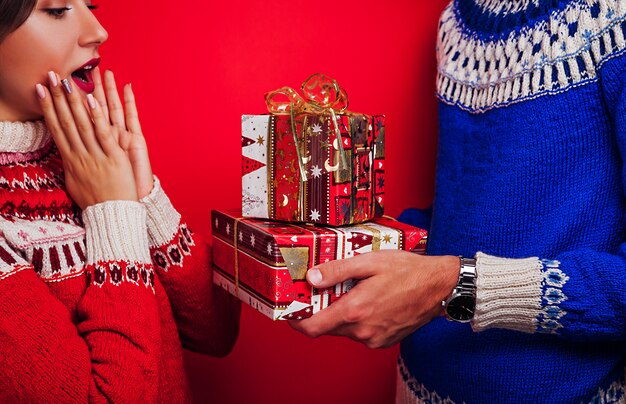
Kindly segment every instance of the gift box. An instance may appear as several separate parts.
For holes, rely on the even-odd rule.
[[[271,115],[242,115],[242,212],[245,217],[266,218],[292,222],[308,222],[335,226],[362,222],[384,215],[384,116],[370,116],[347,111],[347,95],[337,86],[340,95],[333,97],[326,95],[323,102],[317,102],[322,96],[314,92],[315,85],[307,85],[311,78],[304,85],[306,100],[298,99],[299,95],[289,88],[280,89],[266,96]],[[284,95],[296,99],[288,104],[276,102],[277,95]],[[314,76],[323,83],[329,80]],[[316,83],[318,87],[325,88],[322,84]]]
[[[306,318],[334,302],[353,287],[355,281],[347,281],[330,288],[318,289],[308,284],[305,277],[307,270],[317,264],[333,260],[347,258],[372,251],[388,249],[404,250],[424,254],[426,245],[427,232],[387,217],[376,218],[368,223],[341,227],[288,223],[240,217],[240,212],[212,211],[212,223],[214,282],[270,318],[276,320]]]

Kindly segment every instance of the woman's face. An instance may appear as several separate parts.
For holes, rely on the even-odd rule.
[[[39,119],[42,115],[35,93],[35,83],[47,84],[47,72],[52,70],[58,73],[62,78],[71,77],[80,89],[85,92],[93,92],[93,84],[90,71],[99,61],[98,47],[107,39],[108,35],[92,13],[92,1],[76,0],[38,0],[34,9],[24,24],[7,36],[0,44],[0,121],[23,121]]]

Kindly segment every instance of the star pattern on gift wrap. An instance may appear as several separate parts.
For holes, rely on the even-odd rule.
[[[342,218],[347,218],[350,213],[350,204],[347,202],[341,202],[340,206],[340,210]]]
[[[243,234],[241,231],[238,236],[239,241],[242,242],[243,242]]]
[[[258,145],[264,145],[264,141],[265,141],[264,137],[261,135],[259,135],[256,141]]]
[[[312,125],[311,130],[314,135],[318,135],[318,134],[322,133],[322,127],[319,123],[315,123],[317,124]]]
[[[231,224],[227,223],[225,229],[227,235],[230,235],[230,225]]]
[[[313,177],[318,178],[322,175],[322,169],[317,165],[316,165],[312,167],[311,173]]]
[[[215,225],[216,229],[219,228],[219,222],[217,217],[215,220]]]
[[[382,239],[384,243],[390,243],[391,241],[391,235],[389,234],[385,234]]]
[[[273,247],[271,242],[268,242],[266,249],[268,255],[271,256],[273,251]]]
[[[320,214],[318,210],[315,209],[311,211],[310,216],[312,221],[316,221],[315,222],[320,220]]]
[[[255,242],[255,235],[253,234],[251,234],[250,241],[251,246],[253,246],[254,248]]]

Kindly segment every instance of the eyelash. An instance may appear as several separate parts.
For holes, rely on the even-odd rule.
[[[52,8],[44,9],[45,12],[51,16],[56,19],[60,19],[63,18],[66,12],[71,10],[73,8],[69,7],[64,7],[60,8]],[[89,5],[87,6],[91,11],[95,10],[100,6],[96,5]]]

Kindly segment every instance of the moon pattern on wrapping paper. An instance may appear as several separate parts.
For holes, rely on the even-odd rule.
[[[336,137],[333,141],[333,147],[335,150],[339,150],[339,145],[338,140]]]
[[[302,157],[302,161],[303,165],[304,165],[308,164],[311,159],[311,157],[309,156],[307,157]]]
[[[324,164],[325,168],[328,172],[333,172],[338,171],[339,167],[339,163],[333,166],[330,165],[329,160],[327,158]]]
[[[287,206],[288,202],[289,204],[289,199],[287,195],[285,194],[283,194],[283,200],[282,205],[283,207]]]

